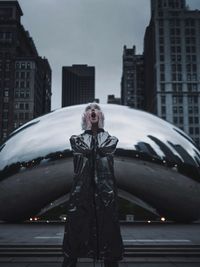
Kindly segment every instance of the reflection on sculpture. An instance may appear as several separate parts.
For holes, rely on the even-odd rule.
[[[200,218],[200,152],[188,135],[173,125],[151,114],[123,106],[110,105],[101,105],[106,116],[105,128],[119,139],[118,148],[115,154],[115,170],[119,191],[119,195],[160,214],[170,219],[182,221],[191,221]],[[72,153],[70,148],[69,139],[74,132],[80,132],[80,114],[86,105],[79,105],[60,109],[31,121],[13,132],[9,139],[0,147],[0,219],[7,221],[17,221],[26,219],[46,208],[54,206],[66,201],[71,186],[73,174]]]

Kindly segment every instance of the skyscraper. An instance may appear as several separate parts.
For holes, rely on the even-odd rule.
[[[39,56],[34,43],[28,32],[24,28],[21,22],[22,11],[18,1],[0,1],[0,141],[6,139],[9,133],[26,122],[33,118],[41,115],[50,111],[51,107],[51,69],[48,60]]]
[[[131,107],[140,109],[144,109],[144,59],[143,55],[140,55],[136,54],[136,48],[134,45],[133,48],[128,48],[124,45],[123,56],[123,66],[121,84],[121,101],[122,105],[126,105]]]
[[[193,11],[188,9],[185,0],[151,0],[151,18],[150,23],[146,30],[144,42],[145,74],[145,89],[146,109],[151,112],[176,125],[190,135],[199,146],[200,144],[200,124],[199,120],[200,116],[200,52],[200,11],[197,10]]]
[[[91,66],[83,65],[74,65],[65,67],[62,68],[62,107],[73,105],[86,103],[91,102],[93,102],[95,98],[95,67]]]

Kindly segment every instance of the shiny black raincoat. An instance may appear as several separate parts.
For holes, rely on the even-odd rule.
[[[68,205],[68,213],[63,242],[63,251],[65,255],[72,258],[87,257],[97,259],[105,259],[113,261],[117,261],[122,259],[123,251],[123,246],[118,218],[117,199],[117,189],[113,167],[113,154],[117,146],[118,139],[102,129],[98,129],[97,135],[93,135],[91,130],[87,130],[83,133],[79,135],[73,135],[70,139],[74,157],[74,169],[75,175]]]

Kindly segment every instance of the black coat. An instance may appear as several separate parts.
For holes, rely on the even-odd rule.
[[[84,257],[88,257],[98,259],[121,260],[123,253],[123,246],[118,218],[117,197],[117,189],[113,166],[113,154],[117,146],[118,139],[102,129],[99,129],[97,135],[93,135],[90,129],[79,135],[73,135],[70,139],[74,157],[74,170],[75,174],[68,205],[67,218],[63,242],[63,253],[73,258]]]

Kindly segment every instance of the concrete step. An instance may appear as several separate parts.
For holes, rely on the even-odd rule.
[[[139,257],[179,257],[200,258],[200,245],[159,245],[161,246],[155,245],[125,245],[125,251],[124,258]],[[62,247],[59,245],[23,245],[0,245],[0,257],[58,257],[63,257]]]

